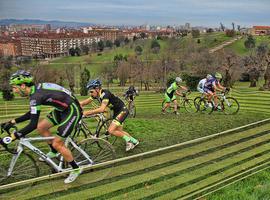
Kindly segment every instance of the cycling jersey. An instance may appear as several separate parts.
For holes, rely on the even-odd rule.
[[[197,90],[201,93],[204,93],[204,86],[207,80],[206,78],[202,79],[201,79],[197,86]]]
[[[108,104],[107,105],[110,109],[114,111],[114,113],[119,113],[125,105],[123,101],[119,98],[113,94],[108,90],[101,89],[99,97],[97,99],[102,103]]]
[[[177,82],[173,82],[170,86],[166,91],[167,95],[171,98],[172,98],[175,92],[179,87],[176,83]]]
[[[134,90],[130,90],[130,89],[126,91],[125,96],[125,97],[131,99],[129,100],[133,101],[135,96],[138,94],[137,90],[133,89]]]
[[[205,82],[204,87],[204,91],[210,91],[214,92],[214,87],[219,84],[219,81],[215,78],[213,77],[209,79]]]
[[[31,87],[30,98],[30,111],[24,115],[20,117],[15,119],[16,123],[22,122],[30,119],[30,123],[22,129],[18,131],[21,135],[19,136],[23,136],[27,134],[36,129],[41,109],[41,105],[53,106],[58,113],[57,115],[59,116],[62,114],[67,117],[58,117],[58,124],[63,125],[66,133],[63,135],[66,136],[72,131],[70,131],[77,122],[81,115],[81,109],[77,100],[70,91],[56,84],[50,83],[42,83]],[[58,130],[61,137],[63,134],[61,128]],[[48,117],[51,122],[51,114],[49,114]],[[56,125],[56,123],[53,124]]]
[[[176,98],[175,94],[174,96],[175,91],[180,87],[175,83],[177,82],[175,82],[171,84],[169,88],[167,88],[165,95],[165,102],[168,103],[175,100]]]

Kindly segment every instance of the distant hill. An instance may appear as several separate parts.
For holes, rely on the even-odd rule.
[[[75,28],[85,26],[87,26],[96,25],[92,23],[72,22],[60,21],[55,20],[51,21],[40,20],[32,19],[0,19],[0,25],[20,24],[52,24],[50,25],[54,28],[63,27],[73,27]]]

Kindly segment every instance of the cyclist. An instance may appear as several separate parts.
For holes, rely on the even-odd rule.
[[[129,113],[127,108],[126,108],[124,103],[121,99],[114,95],[108,90],[102,89],[102,84],[100,80],[96,79],[95,80],[91,80],[87,85],[87,89],[88,89],[91,97],[81,102],[81,105],[86,105],[95,99],[98,99],[99,102],[101,102],[101,106],[98,108],[92,110],[84,111],[83,114],[84,116],[91,115],[104,112],[107,106],[108,107],[112,110],[113,110],[113,120],[111,124],[109,126],[108,131],[109,133],[118,137],[122,137],[125,140],[126,144],[126,151],[128,151],[135,148],[139,143],[139,141],[128,134],[127,132],[123,131],[123,123],[124,121],[127,117]]]
[[[165,95],[165,104],[162,109],[162,114],[165,114],[166,109],[170,106],[170,102],[173,102],[174,104],[174,112],[176,115],[180,115],[179,114],[177,111],[177,106],[178,106],[175,94],[179,96],[181,96],[181,93],[177,90],[180,88],[187,91],[187,88],[183,86],[182,86],[179,84],[183,81],[182,80],[180,77],[176,77],[175,81],[167,88]]]
[[[8,130],[15,124],[30,120],[29,124],[17,131],[14,131],[11,135],[12,141],[22,137],[36,129],[37,129],[40,134],[45,137],[51,136],[50,128],[58,124],[57,134],[58,136],[48,142],[51,149],[51,151],[46,155],[51,158],[57,157],[59,152],[71,166],[73,169],[64,181],[66,183],[72,182],[82,173],[82,169],[76,163],[70,150],[65,145],[60,137],[65,138],[71,134],[76,124],[80,119],[82,115],[82,111],[77,100],[70,91],[56,84],[50,83],[40,83],[34,86],[33,77],[29,72],[23,70],[19,70],[11,76],[10,81],[14,94],[16,93],[23,97],[29,97],[30,103],[30,111],[19,117],[1,125],[4,129]],[[41,105],[52,106],[55,108],[47,115],[47,119],[39,120],[41,109]],[[5,141],[1,141],[2,145]]]
[[[208,79],[204,85],[204,92],[205,92],[209,103],[212,99],[213,96],[214,98],[214,108],[215,110],[220,109],[218,106],[218,98],[216,94],[216,90],[221,91],[223,91],[227,88],[223,87],[220,83],[221,78],[222,80],[222,75],[220,73],[216,72],[214,76],[212,78]]]
[[[201,79],[198,84],[197,86],[197,90],[203,95],[205,93],[204,90],[204,86],[207,80],[211,79],[213,76],[211,74],[207,74],[206,78]]]
[[[125,93],[124,96],[128,101],[134,101],[136,95],[137,96],[138,96],[138,92],[132,84]]]

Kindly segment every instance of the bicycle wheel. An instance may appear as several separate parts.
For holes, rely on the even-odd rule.
[[[132,102],[134,101],[130,102],[129,106],[128,110],[129,108],[129,115],[131,118],[135,118],[136,114],[136,108],[134,102]]]
[[[88,159],[87,159],[83,156],[81,152],[74,148],[73,147],[72,153],[74,156],[75,160],[79,166],[86,166],[99,164],[108,161],[115,159],[116,157],[115,151],[110,143],[100,138],[87,138],[79,143],[78,145],[84,152],[88,154],[93,163],[90,163]],[[106,177],[112,170],[112,166],[108,167],[105,167],[101,170],[104,171],[98,175],[100,176],[97,176],[93,175],[91,179],[93,178],[98,179],[102,179]]]
[[[231,97],[227,97],[224,101],[221,102],[221,107],[224,113],[227,114],[231,114],[229,115],[236,114],[237,114],[240,108],[240,106],[238,102],[235,98]]]
[[[105,121],[97,128],[96,135],[97,138],[101,138],[107,141],[112,144],[114,144],[117,139],[117,137],[113,135],[109,134],[108,129],[112,121],[112,119],[108,119]]]
[[[88,137],[86,136],[91,134],[91,133],[89,129],[88,130],[87,126],[85,126],[84,122],[81,122],[77,124],[74,132],[71,137],[73,140],[73,141],[77,143],[78,142],[86,138]]]
[[[191,99],[186,99],[184,102],[184,106],[185,110],[189,113],[193,113],[197,112],[197,108],[196,105],[195,105],[193,100]]]
[[[196,112],[200,111],[199,110],[199,102],[201,99],[201,97],[199,96],[197,97],[192,101],[194,101],[194,105],[196,108]]]
[[[3,156],[1,155],[0,176],[0,186],[26,180],[33,178],[38,177],[40,173],[37,164],[33,158],[28,154],[24,152],[22,152],[20,156],[18,158],[15,164],[11,175],[7,176],[8,171],[11,159],[12,154],[7,154]],[[11,198],[12,196],[16,196],[22,193],[24,193],[28,190],[33,186],[33,183],[28,183],[30,184],[26,184],[16,187],[16,191],[14,193],[14,188],[6,189],[0,189],[0,199],[3,198]]]
[[[208,102],[207,100],[203,99],[201,99],[198,104],[198,110],[202,113],[207,114],[211,114],[213,112],[214,108],[213,102]]]

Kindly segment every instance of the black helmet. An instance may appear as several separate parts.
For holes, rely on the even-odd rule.
[[[87,85],[87,88],[88,90],[98,88],[96,87],[101,87],[102,84],[100,80],[99,79],[95,79],[90,81],[89,81]]]

